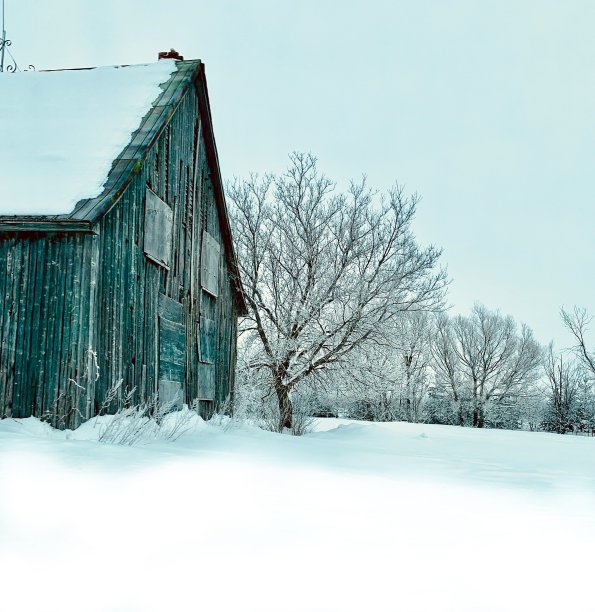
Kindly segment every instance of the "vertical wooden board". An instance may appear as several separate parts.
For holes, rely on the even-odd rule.
[[[33,414],[33,401],[31,391],[34,381],[35,374],[34,369],[29,366],[34,354],[32,350],[33,322],[35,308],[34,303],[34,297],[36,286],[36,278],[38,261],[37,254],[37,241],[33,239],[29,241],[28,248],[29,269],[25,285],[21,289],[25,294],[25,307],[20,321],[23,326],[22,343],[17,352],[20,356],[19,361],[25,365],[20,366],[21,379],[18,389],[19,396],[18,403],[28,407],[29,414]]]
[[[60,314],[56,330],[60,341],[58,346],[59,354],[57,365],[58,374],[57,407],[59,412],[60,426],[64,427],[70,425],[74,408],[73,397],[76,386],[68,375],[68,368],[69,364],[68,355],[71,338],[71,313],[73,292],[72,288],[73,276],[76,271],[78,275],[78,269],[75,270],[79,262],[74,262],[74,245],[72,237],[66,236],[61,239],[59,244],[60,254],[60,272],[63,279],[63,288],[57,299],[61,302]]]
[[[87,417],[85,413],[87,377],[93,376],[92,372],[88,371],[85,356],[86,343],[82,332],[83,327],[81,323],[88,313],[86,309],[88,292],[86,285],[88,280],[89,266],[86,256],[85,250],[86,236],[79,236],[76,245],[75,260],[79,262],[78,267],[79,273],[74,275],[73,284],[74,299],[72,309],[71,348],[69,373],[72,380],[76,381],[73,404],[75,408],[72,421],[72,427],[78,427]],[[83,386],[84,390],[79,388]]]
[[[85,417],[90,418],[95,412],[95,405],[98,387],[98,377],[101,373],[97,371],[98,363],[99,339],[101,335],[99,312],[99,297],[100,267],[101,263],[99,258],[101,239],[96,235],[85,236],[89,265],[89,280],[86,286],[88,298],[88,315],[82,319],[83,337],[85,344],[85,360],[89,374],[87,378]]]
[[[82,260],[80,256],[79,243],[80,236],[72,235],[70,242],[70,259],[67,263],[70,273],[67,289],[68,297],[68,303],[64,319],[65,323],[65,342],[62,359],[63,365],[63,373],[68,396],[68,403],[67,407],[69,414],[66,426],[72,428],[77,425],[76,413],[79,409],[80,384],[77,380],[76,367],[76,357],[78,349],[78,302],[81,290],[80,285]]]
[[[0,252],[1,253],[0,264],[0,296],[2,300],[2,304],[0,310],[0,412],[0,417],[9,416],[9,410],[7,402],[5,400],[7,392],[9,360],[8,347],[8,333],[10,301],[10,285],[11,281],[9,269],[9,263],[14,242],[14,238],[7,237],[2,240]]]
[[[125,323],[125,306],[127,298],[128,277],[129,271],[128,248],[129,241],[128,234],[128,205],[129,197],[127,193],[121,207],[121,220],[119,228],[119,242],[120,256],[118,264],[119,290],[117,297],[118,305],[118,338],[116,352],[118,368],[116,375],[117,379],[124,381],[124,389],[129,389],[129,381],[127,369],[129,362],[123,358],[128,350],[127,333],[127,329]]]
[[[109,322],[112,329],[110,345],[108,349],[110,375],[107,388],[111,388],[118,384],[120,379],[118,354],[120,341],[118,323],[119,301],[119,286],[121,282],[121,269],[120,265],[121,245],[121,233],[120,231],[121,221],[120,217],[122,206],[118,206],[113,209],[114,214],[112,217],[113,233],[110,237],[113,242],[113,258],[111,262],[111,270],[109,280],[110,286],[111,318]],[[121,396],[121,390],[117,393]]]
[[[122,206],[118,206],[114,208],[115,214],[112,220],[114,225],[114,231],[112,235],[114,256],[110,278],[111,286],[111,302],[112,318],[110,322],[112,329],[111,342],[108,353],[109,357],[110,369],[109,388],[113,387],[118,384],[120,378],[119,365],[119,350],[120,340],[119,317],[121,273],[121,216]],[[118,398],[122,396],[121,386],[118,392]],[[117,409],[117,405],[114,405],[114,409]]]
[[[72,298],[70,310],[70,331],[67,360],[67,377],[73,382],[70,390],[72,415],[70,420],[69,427],[74,428],[78,427],[84,419],[86,396],[86,370],[84,362],[84,349],[81,345],[81,305],[85,303],[88,295],[85,285],[88,271],[84,255],[84,235],[77,235],[74,243],[73,258],[73,273],[71,286]]]
[[[69,297],[68,316],[69,320],[68,335],[63,358],[64,364],[64,375],[69,384],[69,399],[71,415],[67,427],[72,428],[76,422],[75,414],[79,409],[80,388],[76,385],[82,384],[79,379],[76,365],[78,352],[79,310],[79,302],[81,298],[81,284],[83,260],[80,247],[81,243],[79,235],[74,235],[70,238],[72,242],[70,266],[72,272],[68,288]]]
[[[52,356],[53,336],[53,323],[55,319],[55,300],[53,294],[53,290],[57,283],[55,258],[56,254],[55,242],[48,238],[46,252],[46,279],[44,283],[44,291],[45,303],[43,315],[43,343],[40,353],[40,378],[42,398],[43,413],[50,418],[50,414],[53,408],[53,403],[55,398],[51,396],[52,382],[52,376],[51,367],[53,355]]]
[[[122,247],[122,259],[121,268],[122,280],[120,298],[120,332],[121,344],[119,357],[121,361],[121,375],[124,381],[124,386],[130,390],[134,367],[131,346],[130,307],[130,280],[132,264],[131,259],[132,252],[131,248],[132,242],[131,215],[131,202],[133,195],[133,191],[128,189],[123,200]]]
[[[0,409],[2,412],[2,416],[10,417],[10,410],[7,399],[8,395],[8,374],[10,363],[8,343],[10,319],[9,315],[11,302],[10,300],[11,290],[11,272],[13,245],[14,241],[11,237],[7,237],[2,244],[2,268],[0,271],[3,280],[2,285],[2,301],[0,334],[1,338],[0,353]]]
[[[55,426],[62,426],[62,400],[64,399],[61,386],[64,382],[61,377],[62,369],[62,349],[64,313],[67,277],[64,242],[58,237],[54,237],[55,257],[53,263],[55,270],[55,283],[52,287],[52,318],[51,333],[52,337],[51,350],[51,359],[46,365],[49,375],[50,384],[48,386],[49,397],[54,415]]]
[[[138,378],[139,367],[137,361],[137,345],[136,340],[137,336],[136,329],[136,308],[138,281],[137,278],[138,271],[137,252],[137,247],[135,241],[135,237],[137,230],[137,223],[136,210],[138,206],[137,189],[130,189],[129,216],[128,232],[129,242],[129,271],[127,275],[127,293],[125,327],[126,327],[126,335],[127,355],[126,362],[128,366],[128,379],[130,388],[137,388],[135,399],[136,398],[140,387],[140,382]]]
[[[10,239],[6,237],[0,237],[0,299],[2,300],[0,304],[0,401],[3,397],[3,373],[5,365],[5,335],[4,328],[5,314],[7,310],[6,294],[7,270],[7,256],[9,249]],[[4,407],[0,406],[0,417],[3,408]]]
[[[7,388],[8,394],[5,400],[8,404],[13,417],[29,416],[21,412],[21,407],[15,403],[15,382],[18,388],[20,373],[20,364],[17,356],[18,338],[19,334],[22,330],[22,326],[19,323],[19,316],[22,315],[22,293],[21,288],[25,269],[28,265],[26,254],[26,248],[22,241],[15,241],[15,255],[13,265],[11,271],[11,304],[9,313],[10,327],[8,342],[9,366],[7,382]]]
[[[151,380],[154,354],[152,348],[154,342],[151,324],[153,322],[151,310],[151,294],[149,285],[154,266],[145,262],[144,269],[144,279],[142,291],[143,293],[143,326],[142,330],[143,338],[143,363],[145,367],[145,381],[144,392],[148,401],[154,392],[151,386]]]
[[[142,202],[142,195],[139,188],[140,181],[136,180],[132,210],[132,226],[131,230],[133,235],[132,252],[132,262],[130,278],[131,292],[130,314],[131,318],[131,342],[133,349],[134,374],[133,385],[137,390],[136,401],[144,401],[142,373],[143,360],[142,355],[142,335],[139,330],[142,323],[142,311],[140,305],[140,301],[142,294],[141,276],[142,266],[139,256],[141,249],[139,248],[141,231],[141,223],[139,217],[139,212]]]
[[[144,256],[142,245],[144,233],[144,211],[143,206],[146,184],[147,164],[137,179],[135,216],[137,227],[137,236],[135,243],[136,277],[134,281],[136,293],[134,320],[134,331],[136,343],[137,376],[135,384],[139,386],[139,398],[141,402],[148,401],[147,380],[147,359],[145,353],[145,335],[144,330],[146,326],[145,297],[145,284],[146,280],[145,267],[149,265]]]
[[[25,399],[28,387],[29,365],[29,357],[26,351],[30,329],[29,313],[31,312],[31,292],[34,285],[35,267],[34,249],[29,239],[23,242],[23,257],[21,275],[21,280],[18,287],[18,293],[19,309],[17,323],[17,342],[15,352],[15,375],[13,400],[16,412],[31,417],[31,405],[27,403]]]
[[[100,327],[101,333],[98,337],[96,351],[100,374],[98,382],[99,394],[101,403],[106,394],[110,383],[109,354],[112,343],[113,327],[113,317],[111,307],[110,291],[112,287],[112,269],[114,256],[113,249],[113,234],[112,211],[102,220],[101,235],[101,250],[98,295],[98,306],[100,310]]]
[[[158,391],[159,346],[159,326],[158,311],[156,306],[160,287],[160,275],[159,271],[155,266],[147,265],[148,279],[146,289],[146,305],[147,305],[145,326],[148,334],[147,352],[147,356],[150,360],[149,364],[149,386],[151,395]]]
[[[156,192],[164,201],[167,197],[166,186],[167,151],[166,148],[166,134],[162,133],[157,142],[159,156],[158,173],[158,189]]]
[[[49,245],[47,240],[43,239],[40,243],[39,254],[38,252],[40,272],[38,279],[41,288],[39,302],[39,315],[36,319],[36,337],[37,349],[33,364],[37,378],[35,388],[35,396],[36,416],[40,418],[45,410],[44,397],[44,373],[45,361],[44,357],[46,349],[48,305],[49,279],[49,254],[48,256]]]
[[[200,316],[199,336],[200,360],[205,363],[213,364],[216,362],[218,333],[217,325],[216,321],[205,316]]]
[[[215,411],[215,402],[211,400],[198,400],[198,412],[201,417],[205,420],[209,420],[214,415]]]

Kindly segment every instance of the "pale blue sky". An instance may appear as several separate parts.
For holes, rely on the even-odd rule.
[[[397,179],[423,196],[415,227],[420,241],[441,245],[453,281],[449,297],[456,311],[466,312],[477,299],[531,325],[542,343],[554,337],[560,346],[571,343],[558,320],[559,306],[579,304],[595,313],[595,186],[595,4],[592,0],[406,1],[287,2],[257,1],[54,0],[7,0],[8,32],[13,41],[12,51],[21,64],[33,63],[40,69],[154,61],[158,51],[175,47],[187,57],[205,60],[223,178],[255,171],[281,170],[291,150],[313,151],[319,158],[321,168],[344,185],[348,179],[366,173],[371,184],[383,190]]]

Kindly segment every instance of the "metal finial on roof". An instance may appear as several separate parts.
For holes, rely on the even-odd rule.
[[[2,0],[2,27],[0,41],[0,73],[5,71],[11,73],[21,71],[15,59],[9,49],[12,44],[11,40],[7,38],[5,23],[5,0]],[[10,57],[10,62],[5,67],[5,56],[6,52]],[[29,65],[27,70],[35,70],[34,65]]]

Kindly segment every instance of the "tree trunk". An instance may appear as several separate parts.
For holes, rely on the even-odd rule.
[[[473,378],[473,418],[472,427],[478,427],[479,418],[478,403],[478,382],[474,375]]]
[[[484,404],[481,399],[476,398],[473,403],[473,427],[484,428],[485,418],[485,413]]]
[[[485,409],[483,404],[479,404],[481,405],[478,408],[478,420],[477,427],[480,428],[484,428],[485,418]]]
[[[278,431],[282,432],[284,428],[291,429],[293,424],[293,409],[290,397],[290,390],[285,386],[278,384],[275,390],[278,398],[279,416],[279,427]]]

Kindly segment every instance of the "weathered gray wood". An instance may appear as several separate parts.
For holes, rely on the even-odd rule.
[[[86,233],[93,233],[94,229],[91,221],[79,220],[62,219],[54,221],[37,217],[20,217],[0,216],[0,232],[54,232],[63,233],[67,232]]]
[[[157,263],[166,267],[170,266],[172,254],[172,228],[173,214],[171,208],[151,190],[147,188],[146,193],[144,248],[145,254]]]
[[[174,407],[182,407],[184,394],[183,385],[181,382],[169,380],[161,379],[159,381],[159,400],[161,404],[170,404]]]
[[[199,342],[200,350],[200,359],[202,362],[212,364],[216,362],[217,353],[218,345],[217,347],[218,332],[217,321],[201,315],[200,320],[200,327],[199,334],[200,338]]]
[[[159,295],[159,315],[177,324],[183,324],[183,305],[179,302],[161,293]]]
[[[215,365],[213,364],[199,363],[197,368],[198,374],[198,385],[196,398],[202,400],[208,400],[212,401],[216,399]]]
[[[159,343],[160,349],[159,378],[162,379],[178,381],[182,384],[185,380],[185,357],[186,353],[185,338],[185,329],[183,325],[172,322],[162,317],[159,317]]]
[[[203,231],[202,246],[202,261],[201,282],[203,289],[211,294],[212,296],[217,297],[219,290],[219,273],[220,245],[216,240],[207,230]]]

